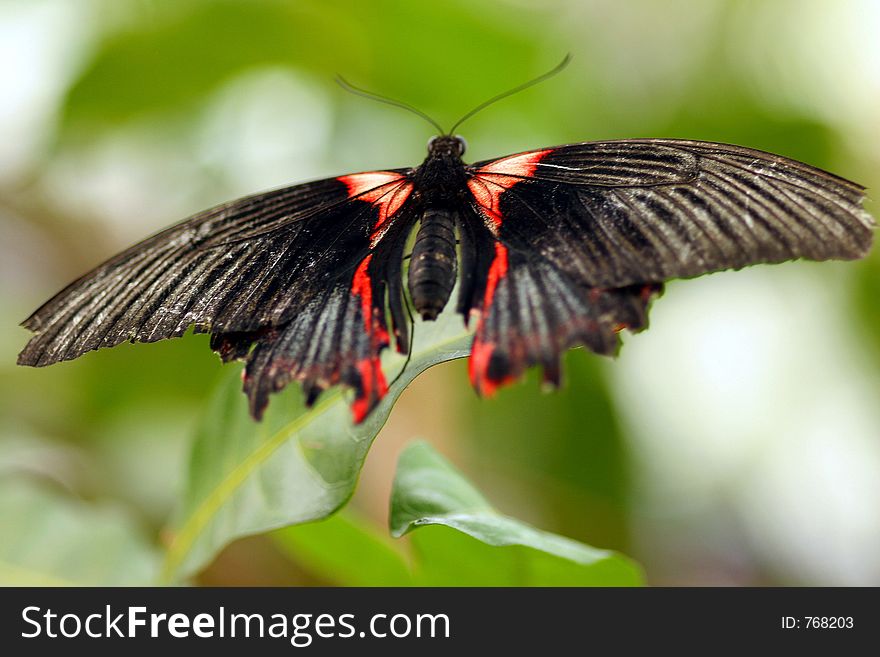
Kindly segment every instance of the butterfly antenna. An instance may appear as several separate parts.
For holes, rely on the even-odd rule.
[[[466,114],[454,124],[452,128],[448,134],[453,134],[460,125],[487,107],[501,100],[540,83],[554,76],[563,70],[571,62],[572,56],[570,53],[565,55],[561,62],[549,71],[539,76],[509,90],[495,96],[477,106]]]
[[[428,122],[437,129],[439,134],[447,134],[437,122],[425,113],[406,103],[377,94],[360,88],[353,85],[344,79],[341,75],[337,75],[336,82],[346,91],[355,95],[359,96],[406,110],[419,116]]]

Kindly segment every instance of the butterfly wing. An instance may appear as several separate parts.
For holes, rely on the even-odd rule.
[[[500,236],[511,248],[539,253],[558,267],[594,285],[617,287],[642,282],[691,277],[714,271],[802,258],[814,260],[859,258],[868,252],[872,239],[873,220],[861,206],[865,192],[861,186],[805,164],[757,150],[716,143],[674,140],[630,140],[569,145],[473,165],[474,174],[493,192],[508,184],[511,192],[500,195]]]
[[[461,271],[459,311],[479,316],[470,365],[472,379],[479,392],[489,393],[533,364],[543,364],[547,380],[558,383],[560,353],[581,343],[599,353],[613,353],[619,329],[641,330],[647,324],[647,305],[664,280],[763,262],[860,257],[870,248],[873,220],[862,209],[863,188],[818,169],[759,151],[712,143],[666,140],[636,140],[563,146],[480,163],[467,168],[470,199],[460,211]],[[390,342],[385,310],[387,303],[398,349],[407,350],[401,270],[406,237],[418,217],[409,199],[414,189],[411,169],[343,176],[253,196],[204,212],[125,251],[67,287],[23,323],[36,334],[18,357],[21,364],[43,366],[128,340],[148,342],[181,335],[191,326],[212,334],[211,346],[225,360],[246,357],[245,386],[253,415],[259,419],[271,394],[294,380],[302,382],[309,404],[327,387],[342,382],[355,388],[354,417],[361,422],[387,391],[378,355]]]
[[[379,351],[388,344],[384,312],[389,261],[372,257],[410,194],[409,169],[350,175],[308,183],[247,197],[196,215],[122,252],[65,288],[22,323],[35,334],[19,356],[19,364],[41,366],[78,357],[88,351],[129,341],[150,342],[183,335],[191,325],[199,332],[212,332],[212,346],[225,360],[248,357],[246,386],[254,415],[259,416],[266,403],[265,390],[277,390],[292,379],[308,382],[312,398],[321,387],[341,381],[356,387],[366,406],[375,405],[382,393],[381,371],[375,372]],[[406,327],[400,291],[390,304],[395,328]],[[383,250],[393,247],[389,239]]]
[[[558,381],[558,361],[563,349],[582,343],[598,353],[612,353],[617,347],[616,331],[625,326],[637,331],[646,325],[647,303],[663,281],[760,263],[773,263],[800,258],[815,260],[860,258],[869,251],[874,221],[862,208],[863,187],[808,165],[752,149],[706,142],[670,140],[631,140],[578,144],[530,152],[476,164],[469,168],[472,206],[479,213],[492,240],[483,246],[494,250],[494,257],[483,272],[487,285],[475,288],[459,307],[478,310],[480,318],[471,359],[471,377],[478,391],[489,392],[533,364],[543,364],[547,380]]]

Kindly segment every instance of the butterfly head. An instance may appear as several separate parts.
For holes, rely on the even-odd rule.
[[[439,135],[431,138],[428,142],[427,147],[429,156],[460,159],[466,150],[467,144],[464,138],[458,135]]]

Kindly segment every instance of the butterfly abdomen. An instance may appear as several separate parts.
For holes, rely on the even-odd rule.
[[[411,256],[408,279],[409,291],[414,307],[424,320],[434,320],[445,306],[455,283],[456,267],[455,212],[441,208],[428,208],[423,214]]]

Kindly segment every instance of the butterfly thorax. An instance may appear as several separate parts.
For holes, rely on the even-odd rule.
[[[460,137],[442,136],[433,138],[429,144],[429,155],[414,174],[414,181],[420,192],[419,228],[416,237],[409,266],[408,287],[414,307],[423,319],[433,320],[446,305],[455,282],[457,263],[455,229],[460,220],[460,199],[466,188],[466,172],[461,157],[464,151],[464,142]]]
[[[461,158],[465,148],[463,140],[459,137],[439,136],[433,138],[429,143],[427,159],[414,171],[413,178],[416,190],[418,189],[423,202],[432,204],[448,202],[453,202],[460,197],[465,190],[466,175],[465,166]]]

